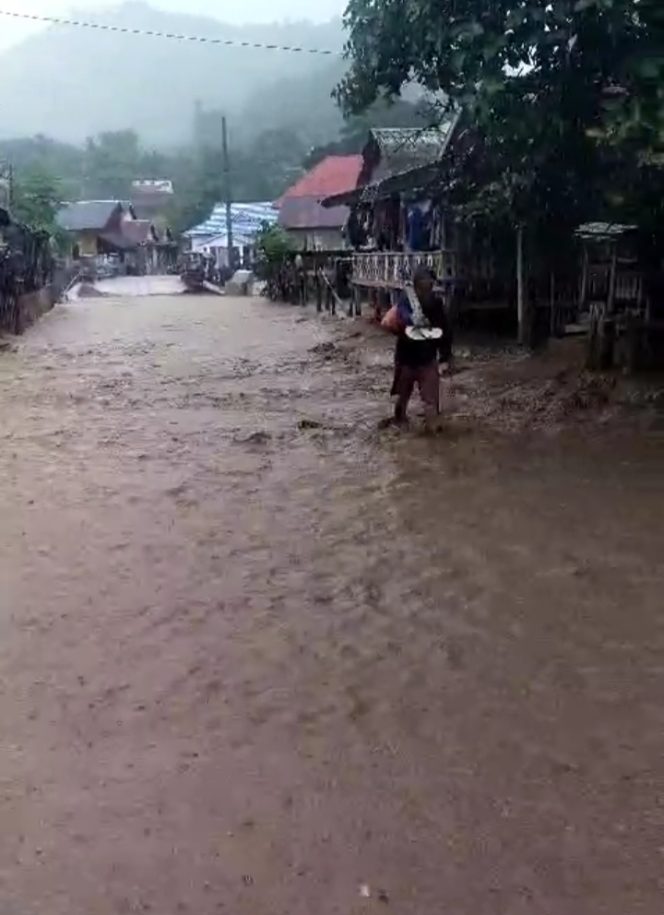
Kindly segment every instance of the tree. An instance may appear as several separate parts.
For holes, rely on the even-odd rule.
[[[47,231],[50,235],[55,235],[57,230],[56,219],[56,214],[61,204],[61,193],[59,183],[54,176],[43,170],[36,167],[17,175],[14,187],[14,198],[12,209],[16,218],[33,229]]]
[[[95,139],[88,139],[85,150],[84,164],[85,174],[85,197],[93,198],[129,199],[132,181],[140,176],[142,155],[138,134],[133,129],[102,133]]]
[[[257,273],[263,280],[273,278],[281,265],[292,251],[293,247],[291,240],[285,231],[277,226],[264,224],[256,237]]]
[[[662,34],[648,28],[660,14],[657,0],[403,0],[350,0],[344,20],[351,36],[346,49],[352,64],[335,93],[347,112],[358,113],[382,96],[392,97],[412,78],[438,97],[440,108],[461,107],[483,141],[483,170],[474,190],[483,192],[484,206],[511,213],[514,221],[562,233],[583,217],[598,214],[598,207],[610,208],[610,201],[599,196],[606,188],[603,171],[604,150],[599,140],[612,127],[615,135],[625,130],[631,108],[642,112],[637,124],[649,130],[650,144],[640,141],[652,156],[652,147],[662,143],[662,65],[663,61]],[[611,107],[611,92],[617,92],[621,104]],[[648,120],[644,116],[642,102],[650,98]]]

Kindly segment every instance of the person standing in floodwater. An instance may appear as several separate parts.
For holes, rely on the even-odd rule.
[[[413,287],[424,314],[431,326],[442,330],[442,338],[427,340],[410,340],[405,329],[413,324],[413,312],[407,293],[403,292],[398,304],[398,313],[401,329],[396,341],[394,377],[391,394],[397,398],[394,413],[394,422],[400,425],[407,422],[408,405],[416,384],[425,408],[425,419],[428,430],[437,428],[440,412],[440,380],[438,363],[451,361],[452,339],[451,326],[441,299],[434,291],[435,277],[427,267],[418,267],[413,278]]]

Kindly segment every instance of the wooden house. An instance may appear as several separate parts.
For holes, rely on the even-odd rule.
[[[323,200],[323,207],[349,206],[350,215],[345,229],[353,249],[352,281],[357,308],[362,297],[368,297],[378,307],[389,302],[420,264],[429,267],[437,277],[439,289],[455,312],[496,312],[509,325],[518,323],[521,340],[531,339],[536,309],[528,307],[542,299],[541,287],[546,286],[546,307],[554,314],[553,304],[549,302],[549,281],[529,284],[524,267],[524,232],[516,225],[511,232],[459,219],[454,197],[464,183],[473,186],[473,174],[482,163],[482,140],[461,112],[455,112],[435,128],[381,129],[371,131],[362,154],[363,162],[357,187]],[[560,283],[555,292],[558,301],[568,294],[568,287]]]
[[[149,219],[137,219],[123,223],[123,234],[132,244],[132,250],[130,256],[131,271],[141,275],[157,273],[159,235],[155,226]]]
[[[346,235],[354,251],[352,281],[356,289],[389,291],[402,288],[405,279],[420,263],[430,266],[439,278],[454,279],[458,270],[453,229],[442,198],[432,194],[431,188],[456,131],[459,116],[453,115],[436,128],[391,128],[371,130],[362,154],[362,163],[357,187],[324,199],[323,207],[349,206]]]
[[[348,207],[344,205],[323,208],[322,202],[325,198],[357,186],[363,161],[360,155],[327,156],[285,192],[276,204],[279,210],[278,224],[288,233],[297,250],[311,252],[337,252],[349,247],[344,232],[349,213]]]
[[[72,254],[75,259],[96,256],[102,254],[117,254],[124,256],[126,252],[136,247],[135,242],[125,233],[125,226],[136,219],[135,212],[130,204],[115,200],[99,201],[87,200],[65,204],[58,212],[56,218],[58,225],[70,236],[72,244]]]

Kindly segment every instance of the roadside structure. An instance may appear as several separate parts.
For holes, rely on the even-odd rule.
[[[357,185],[323,199],[322,207],[332,209],[345,205],[349,211],[346,233],[349,243],[354,250],[352,280],[356,290],[365,289],[386,293],[402,287],[406,276],[420,264],[430,265],[438,277],[455,278],[457,271],[457,253],[450,219],[441,196],[434,194],[429,185],[439,170],[456,132],[459,117],[453,115],[436,128],[391,128],[371,130],[362,153]]]
[[[555,274],[541,267],[541,260],[519,225],[493,224],[479,213],[469,218],[454,204],[460,189],[475,187],[482,170],[483,152],[482,139],[463,112],[455,112],[435,128],[381,129],[371,130],[362,153],[363,163],[357,188],[325,198],[322,206],[332,208],[345,205],[351,209],[346,232],[353,248],[352,281],[356,302],[367,296],[379,311],[390,302],[420,264],[432,269],[449,306],[469,319],[482,313],[492,326],[517,327],[520,341],[528,344],[554,333],[562,333],[575,319],[578,306],[578,286],[574,274],[574,256],[559,264]]]
[[[618,365],[629,370],[661,367],[664,361],[664,274],[661,264],[648,264],[639,253],[639,226],[602,222],[589,222],[578,227],[575,234],[582,251],[580,278],[579,313],[588,318],[587,363],[589,368],[608,369]]]
[[[52,240],[47,232],[33,229],[15,221],[8,208],[0,206],[0,333],[4,331],[19,335],[27,326],[52,307],[58,296],[63,276],[56,276],[52,245]]]
[[[158,251],[159,237],[156,227],[149,219],[137,219],[124,222],[122,229],[123,234],[132,244],[132,249],[128,256],[132,267],[132,271],[141,274],[152,274],[158,272]]]
[[[350,246],[344,232],[350,209],[344,204],[331,207],[323,207],[322,202],[326,197],[357,187],[364,159],[359,155],[343,156],[327,156],[290,187],[275,204],[279,209],[278,223],[289,235],[296,250],[312,252],[339,252]]]
[[[131,204],[116,200],[84,200],[65,204],[57,213],[56,220],[59,226],[69,235],[71,242],[71,252],[74,259],[95,257],[99,255],[118,255],[123,259],[127,252],[136,248],[136,243],[126,232],[126,225],[136,219],[136,214]]]
[[[209,216],[205,221],[184,233],[184,237],[192,252],[212,257],[218,269],[252,263],[255,246],[255,238],[263,225],[275,225],[278,214],[272,202],[251,202],[249,203],[232,203],[231,214],[233,234],[233,254],[229,257],[226,221],[226,206],[222,203],[216,204]]]

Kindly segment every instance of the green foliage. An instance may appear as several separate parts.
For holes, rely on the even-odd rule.
[[[609,213],[615,206],[607,193],[608,187],[638,185],[636,169],[645,163],[655,167],[664,149],[664,47],[661,0],[452,0],[349,0],[345,20],[350,36],[347,49],[351,67],[335,92],[347,113],[359,113],[383,95],[393,96],[412,78],[441,99],[440,107],[460,106],[478,139],[457,163],[456,197],[471,216],[480,213],[531,225],[536,230],[562,234],[580,219]]]
[[[126,130],[101,134],[81,147],[60,143],[41,136],[33,138],[0,142],[0,160],[13,164],[19,180],[35,173],[57,176],[59,198],[63,200],[92,199],[130,199],[132,181],[138,179],[167,178],[173,181],[177,195],[166,216],[176,232],[185,230],[208,216],[214,204],[223,199],[224,193],[220,143],[216,146],[188,147],[166,153],[143,148],[136,131]],[[244,201],[276,199],[302,172],[301,163],[308,150],[305,140],[297,133],[285,128],[268,130],[243,146],[231,144],[231,168],[234,200]]]
[[[61,191],[57,178],[37,166],[16,177],[14,185],[14,196],[12,204],[13,215],[21,222],[36,230],[46,231],[53,236],[56,232],[56,224],[55,217],[61,203]]]
[[[257,273],[261,278],[266,279],[273,275],[289,254],[294,250],[289,236],[280,227],[264,224],[256,238],[257,268]]]

